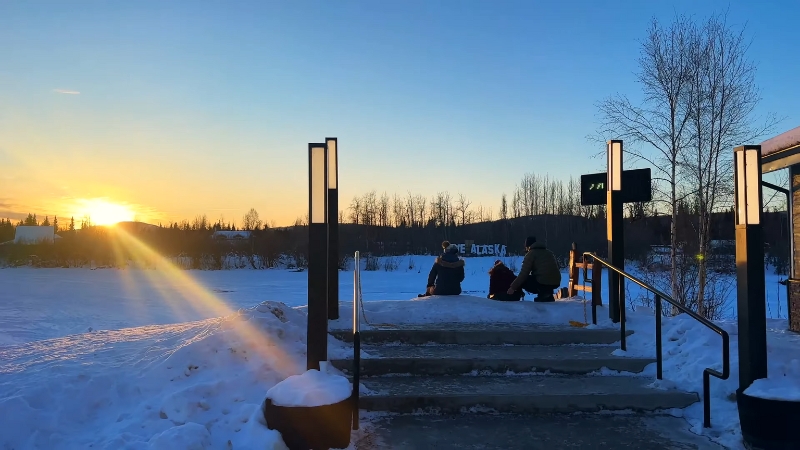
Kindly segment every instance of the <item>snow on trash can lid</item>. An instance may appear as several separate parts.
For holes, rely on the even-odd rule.
[[[266,397],[276,406],[293,407],[310,407],[330,405],[343,401],[351,396],[352,386],[348,379],[340,375],[328,373],[326,365],[321,363],[321,371],[312,369],[301,374],[291,376],[280,382],[268,390]]]

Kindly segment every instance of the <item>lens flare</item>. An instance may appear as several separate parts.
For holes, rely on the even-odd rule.
[[[151,285],[157,289],[165,302],[173,311],[177,317],[188,317],[190,312],[219,317],[230,316],[237,312],[182,269],[178,267],[139,239],[123,229],[118,227],[110,230],[116,262],[126,262],[130,260],[152,261],[156,264],[158,270],[144,270],[140,271],[149,279]],[[264,333],[246,320],[240,320],[229,330],[236,333],[263,357],[275,365],[271,368],[284,377],[302,372],[304,368],[297,359],[288,355]],[[125,284],[135,290],[135,280],[128,279]],[[172,290],[168,293],[162,286],[169,286]],[[122,276],[131,277],[128,270]]]

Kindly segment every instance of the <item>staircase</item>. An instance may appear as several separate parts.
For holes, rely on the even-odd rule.
[[[525,414],[591,412],[620,410],[649,411],[686,407],[698,401],[697,394],[674,390],[663,390],[647,387],[654,379],[639,374],[656,359],[620,357],[611,354],[618,347],[619,331],[526,324],[435,324],[362,331],[361,383],[368,390],[360,395],[360,410],[399,413],[446,413],[491,412]],[[331,360],[332,365],[349,374],[352,370],[352,359]],[[350,329],[330,332],[343,341],[353,341]]]

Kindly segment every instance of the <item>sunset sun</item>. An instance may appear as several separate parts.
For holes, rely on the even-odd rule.
[[[84,200],[80,201],[79,212],[78,217],[83,217],[88,216],[92,224],[101,226],[112,225],[122,222],[134,220],[135,213],[128,207],[123,205],[110,202],[100,199],[92,199],[90,200]]]

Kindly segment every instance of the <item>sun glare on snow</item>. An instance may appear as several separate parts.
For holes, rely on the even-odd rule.
[[[129,207],[99,199],[93,199],[89,200],[81,200],[80,203],[78,217],[88,217],[93,225],[113,225],[122,222],[134,220],[135,214]]]

